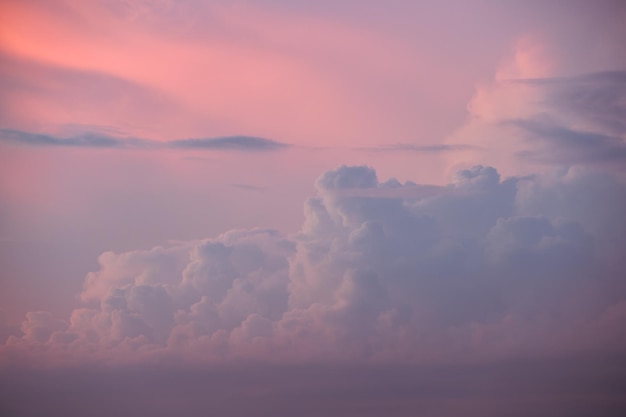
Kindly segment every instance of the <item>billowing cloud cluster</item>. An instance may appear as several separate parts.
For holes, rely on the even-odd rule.
[[[458,172],[451,185],[435,188],[390,180],[380,183],[374,170],[366,166],[341,167],[323,174],[316,183],[317,196],[306,201],[304,226],[296,236],[286,237],[272,230],[235,230],[212,239],[125,253],[103,253],[99,259],[100,269],[86,276],[80,305],[66,322],[41,311],[29,313],[21,328],[22,336],[10,336],[1,350],[5,362],[27,361],[45,363],[75,361],[131,361],[166,357],[211,363],[242,358],[274,361],[333,360],[397,361],[415,363],[571,352],[615,353],[626,349],[626,286],[622,248],[626,247],[626,184],[616,175],[574,168],[540,176],[501,178],[495,168],[479,166]]]

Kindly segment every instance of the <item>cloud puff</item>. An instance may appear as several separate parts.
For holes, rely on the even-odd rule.
[[[42,312],[28,313],[20,336],[11,336],[2,348],[2,357],[6,360],[50,363],[84,361],[140,361],[166,357],[214,363],[242,358],[284,362],[309,360],[390,361],[406,363],[549,355],[556,353],[612,354],[626,349],[626,286],[623,281],[624,261],[619,249],[626,246],[626,230],[622,217],[626,209],[626,185],[615,175],[576,168],[540,176],[501,178],[495,168],[479,166],[458,172],[452,183],[425,194],[406,193],[386,194],[388,190],[412,190],[419,186],[392,181],[380,182],[373,168],[343,166],[319,176],[316,195],[305,203],[305,222],[300,232],[289,238],[269,229],[235,230],[215,238],[117,254],[108,251],[99,257],[99,269],[87,275],[81,295],[82,303],[65,322]]]
[[[31,146],[53,146],[99,148],[116,148],[121,149],[130,148],[153,149],[187,149],[210,150],[222,150],[252,152],[275,151],[289,147],[289,145],[269,139],[246,136],[231,136],[212,138],[186,139],[180,139],[162,142],[146,139],[113,137],[103,134],[87,132],[68,137],[58,137],[53,135],[32,133],[13,129],[0,129],[0,140]]]

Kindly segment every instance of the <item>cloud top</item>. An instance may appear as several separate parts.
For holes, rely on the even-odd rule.
[[[1,350],[4,362],[39,364],[87,362],[140,362],[174,357],[194,363],[221,363],[244,358],[271,362],[348,361],[417,363],[514,358],[523,355],[542,357],[556,353],[607,355],[623,351],[626,310],[626,291],[620,271],[624,271],[623,257],[614,249],[626,246],[626,230],[620,216],[626,209],[626,186],[619,177],[576,168],[551,174],[502,179],[495,168],[480,166],[460,171],[449,186],[431,189],[425,194],[413,193],[419,186],[391,181],[380,182],[373,168],[362,166],[341,166],[318,177],[317,195],[306,201],[304,226],[297,235],[289,237],[267,229],[234,230],[215,238],[123,253],[106,252],[99,257],[99,268],[86,276],[79,304],[66,321],[44,312],[29,312],[18,336],[10,336]]]

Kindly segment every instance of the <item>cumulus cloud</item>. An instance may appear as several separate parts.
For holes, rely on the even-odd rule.
[[[321,175],[316,183],[317,195],[305,202],[305,221],[300,232],[291,237],[266,229],[235,230],[210,239],[123,253],[106,252],[99,257],[99,268],[86,276],[80,302],[67,321],[43,312],[28,313],[19,335],[10,336],[2,348],[4,362],[46,363],[95,361],[118,362],[173,358],[209,364],[243,358],[277,362],[312,360],[419,363],[551,355],[556,352],[572,354],[617,354],[626,348],[626,288],[622,274],[626,266],[619,248],[626,246],[626,230],[621,217],[626,210],[626,185],[620,177],[579,167],[543,175],[503,178],[494,167],[479,166],[459,171],[450,184],[425,194],[411,192],[387,194],[388,190],[414,190],[418,185],[391,180],[380,182],[373,168],[362,166],[342,166]]]

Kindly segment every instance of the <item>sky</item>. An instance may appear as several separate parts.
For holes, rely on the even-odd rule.
[[[131,0],[1,0],[0,13],[0,412],[12,416],[155,415],[294,416],[614,416],[626,410],[626,105],[626,7],[619,1],[472,1]]]

